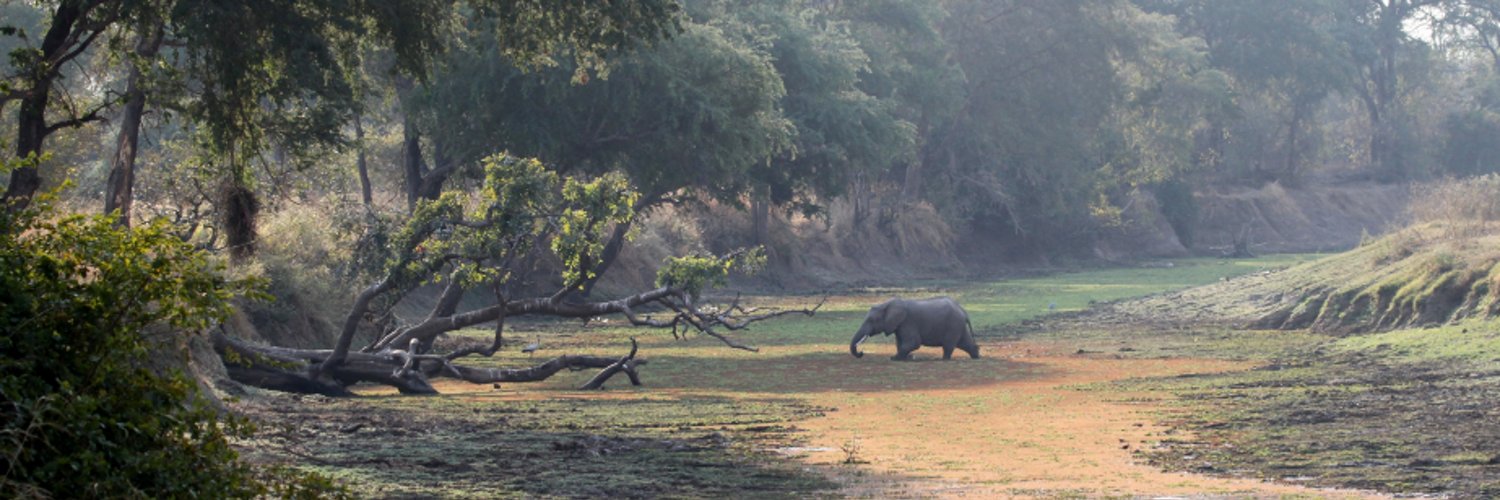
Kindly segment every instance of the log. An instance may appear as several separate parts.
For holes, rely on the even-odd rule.
[[[574,355],[563,355],[531,367],[510,369],[468,367],[451,363],[442,356],[412,354],[407,351],[388,351],[381,353],[347,352],[345,360],[329,370],[314,374],[335,351],[327,349],[296,349],[251,344],[216,331],[213,335],[214,346],[224,363],[231,379],[247,385],[285,392],[346,396],[355,395],[346,387],[361,382],[375,383],[394,387],[404,394],[417,395],[439,394],[429,381],[433,377],[450,377],[477,384],[534,382],[544,380],[562,371],[601,368],[615,372],[627,369],[633,382],[640,382],[634,368],[645,364],[648,360],[635,358],[637,348],[632,338],[632,352],[624,358]],[[628,361],[628,367],[619,365]]]

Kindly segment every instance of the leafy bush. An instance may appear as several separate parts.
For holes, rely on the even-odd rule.
[[[765,252],[760,246],[750,249],[743,249],[722,257],[699,255],[679,257],[669,257],[658,271],[657,285],[665,287],[675,286],[680,287],[696,298],[704,289],[726,285],[729,275],[737,270],[750,274],[757,272],[764,267],[766,260]]]
[[[44,199],[32,209],[15,213],[0,211],[0,384],[0,497],[192,497],[317,496],[340,493],[327,480],[284,469],[257,469],[240,461],[229,440],[250,435],[253,429],[245,419],[221,415],[196,393],[193,382],[177,371],[161,375],[151,368],[153,357],[184,356],[182,352],[153,352],[154,343],[143,334],[150,325],[165,324],[173,331],[199,330],[228,312],[228,299],[257,287],[252,280],[227,280],[206,255],[171,234],[164,222],[133,229],[115,228],[112,218],[54,214]]]

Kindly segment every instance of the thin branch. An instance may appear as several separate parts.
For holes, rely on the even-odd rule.
[[[80,127],[90,122],[101,121],[106,119],[100,114],[111,105],[108,103],[104,103],[89,111],[87,114],[47,125],[44,130],[44,135],[49,135],[58,130],[65,128],[73,128]]]
[[[811,317],[826,303],[829,297],[825,295],[822,300],[811,309],[783,310],[764,314],[738,318],[734,317],[727,313],[716,316],[715,320],[720,324],[731,330],[738,330],[746,328],[753,323],[790,315],[794,315],[799,314]]]

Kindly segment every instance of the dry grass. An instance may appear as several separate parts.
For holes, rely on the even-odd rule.
[[[1444,236],[1449,239],[1455,239],[1472,237],[1492,230],[1491,223],[1500,220],[1500,175],[1490,174],[1468,179],[1450,179],[1414,186],[1409,215],[1413,224],[1434,223],[1444,227]]]

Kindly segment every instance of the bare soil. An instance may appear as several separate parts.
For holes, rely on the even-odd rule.
[[[752,365],[716,364],[729,373],[678,379],[669,371],[647,390],[622,387],[604,392],[578,392],[547,384],[492,388],[448,381],[438,387],[443,397],[409,399],[375,387],[356,400],[280,396],[243,407],[271,429],[259,449],[268,456],[288,457],[358,483],[357,493],[375,497],[488,496],[506,491],[523,496],[559,497],[622,496],[626,497],[747,495],[780,497],[813,494],[866,498],[949,497],[999,498],[1118,497],[1257,497],[1379,498],[1364,492],[1323,489],[1185,472],[1168,472],[1141,453],[1191,436],[1154,423],[1174,397],[1162,390],[1123,389],[1112,382],[1239,372],[1255,367],[1249,362],[1202,359],[1142,359],[1073,350],[1070,343],[1027,341],[983,344],[985,359],[943,361],[922,350],[914,362],[890,362],[873,343],[868,357],[855,360],[829,344],[798,346]],[[757,384],[757,392],[736,386],[712,388],[688,380],[718,380],[721,374]],[[867,376],[868,384],[846,384],[850,374]],[[785,376],[829,369],[827,376]]]
[[[906,497],[1135,497],[1190,496],[1364,498],[1377,495],[1160,470],[1136,453],[1153,447],[1175,431],[1152,422],[1165,394],[1159,392],[1087,390],[1086,386],[1128,379],[1168,377],[1249,369],[1248,363],[1198,359],[1137,359],[1070,353],[1058,344],[1018,342],[986,346],[991,355],[1006,361],[999,366],[1022,371],[1031,375],[955,389],[932,385],[908,387],[898,393],[876,394],[861,392],[823,394],[812,401],[838,409],[822,417],[801,423],[813,442],[803,460],[817,466],[839,484],[842,496],[877,498]],[[943,363],[964,370],[963,361]]]

